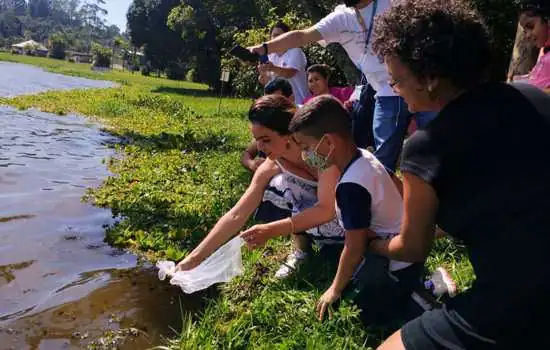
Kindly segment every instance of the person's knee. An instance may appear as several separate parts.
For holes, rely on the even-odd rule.
[[[401,330],[399,330],[394,333],[380,345],[377,349],[378,350],[404,350],[406,349],[401,337]]]

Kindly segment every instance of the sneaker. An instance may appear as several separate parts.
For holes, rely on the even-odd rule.
[[[426,282],[426,287],[431,290],[435,297],[440,297],[446,294],[450,297],[454,297],[457,293],[457,289],[456,285],[454,281],[446,269],[442,267],[438,267],[432,274],[430,280]]]
[[[283,279],[291,275],[294,271],[298,269],[301,264],[307,259],[308,255],[307,253],[297,250],[295,250],[289,254],[286,259],[284,263],[283,263],[275,274],[275,278]]]

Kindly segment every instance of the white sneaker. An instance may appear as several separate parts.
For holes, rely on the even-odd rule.
[[[430,281],[432,282],[432,293],[437,297],[447,294],[451,297],[455,296],[457,292],[457,288],[454,281],[446,269],[442,267],[439,267],[432,273]]]
[[[295,250],[289,254],[286,259],[275,274],[275,278],[283,279],[287,277],[297,270],[302,263],[308,258],[308,254],[299,250]]]

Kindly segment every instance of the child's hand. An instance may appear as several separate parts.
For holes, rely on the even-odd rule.
[[[261,247],[265,245],[268,240],[277,236],[278,236],[278,232],[272,225],[266,224],[262,224],[256,225],[241,233],[241,236],[246,243],[249,249],[253,249]]]
[[[319,316],[319,320],[322,321],[325,313],[328,309],[329,319],[332,319],[333,315],[330,306],[341,297],[341,293],[337,291],[331,286],[321,297],[318,303],[317,308],[317,312]]]

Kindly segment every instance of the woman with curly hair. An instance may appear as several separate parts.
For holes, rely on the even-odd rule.
[[[526,33],[528,38],[535,43],[536,47],[540,48],[540,54],[537,63],[531,72],[528,77],[530,83],[550,93],[550,0],[520,0],[520,7],[521,11],[520,20],[520,24]]]
[[[389,240],[376,240],[369,243],[370,250],[395,260],[421,262],[428,256],[434,239],[433,231],[435,224],[465,244],[476,276],[473,286],[447,302],[442,308],[430,311],[406,324],[382,345],[380,349],[491,349],[495,348],[532,349],[549,349],[550,339],[543,334],[550,308],[550,162],[546,161],[550,147],[550,97],[531,85],[490,82],[485,78],[491,51],[487,28],[479,16],[464,0],[403,0],[395,4],[376,21],[373,45],[376,54],[385,62],[391,77],[390,85],[403,97],[411,110],[436,110],[440,113],[425,129],[417,131],[405,145],[401,169],[404,179],[404,216],[400,234]]]

